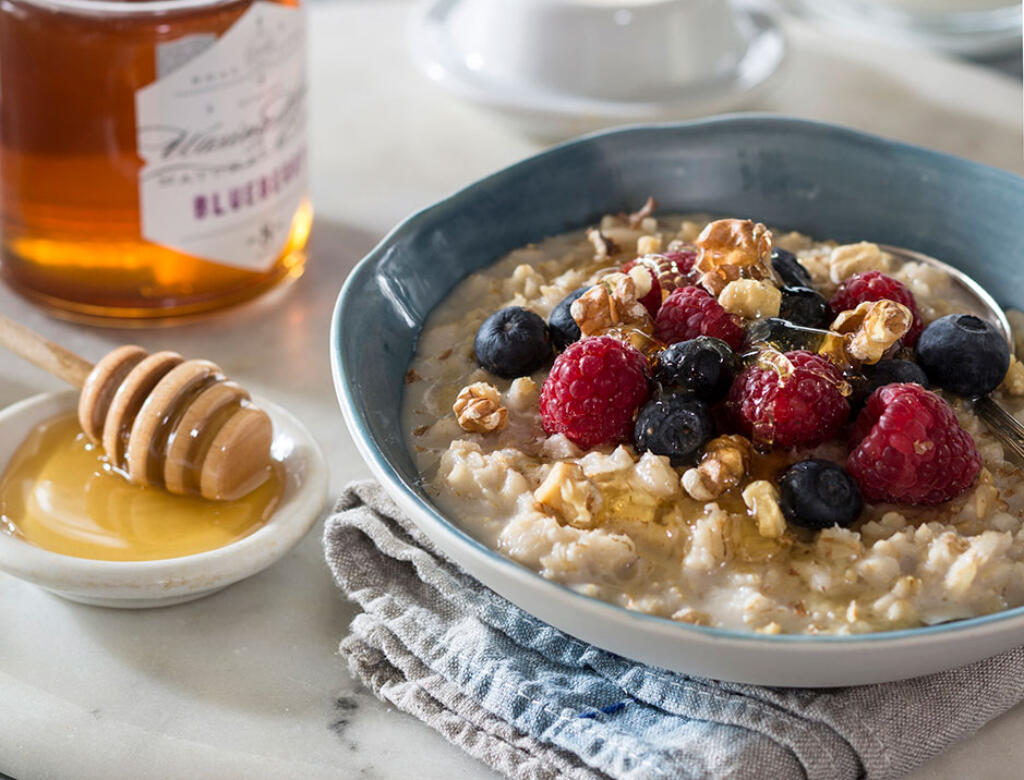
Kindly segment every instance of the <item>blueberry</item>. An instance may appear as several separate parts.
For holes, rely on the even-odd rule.
[[[1010,365],[1010,350],[1007,341],[995,326],[975,316],[966,314],[952,314],[934,321],[923,331],[917,343],[916,352],[917,361],[933,384],[952,393],[969,397],[985,395],[995,389],[1003,380]]]
[[[928,378],[924,371],[915,363],[909,360],[893,359],[884,359],[873,365],[865,365],[861,370],[864,380],[856,385],[851,401],[851,406],[855,409],[860,408],[871,394],[879,388],[889,384],[902,383],[916,383],[928,389]]]
[[[780,507],[787,520],[795,525],[812,529],[820,529],[837,525],[847,528],[858,518],[863,507],[863,502],[858,484],[847,471],[836,463],[821,459],[812,459],[799,462],[787,468],[779,478]]]
[[[579,288],[568,295],[558,303],[552,311],[548,321],[552,340],[555,346],[559,351],[563,351],[570,344],[580,339],[581,333],[578,325],[572,317],[570,309],[573,302],[584,294],[590,288]]]
[[[776,247],[772,249],[771,258],[772,266],[783,282],[786,287],[812,287],[812,280],[808,271],[797,259],[795,255],[785,250]]]
[[[486,319],[477,331],[474,343],[474,349],[479,365],[490,372],[507,379],[528,375],[540,368],[552,355],[548,326],[540,316],[521,307],[512,306],[498,311]]]
[[[708,406],[704,402],[687,395],[677,394],[663,396],[646,404],[640,411],[634,427],[634,443],[637,450],[668,456],[673,467],[695,462],[701,448],[716,432]]]
[[[818,328],[827,328],[832,320],[832,314],[827,300],[815,290],[808,287],[796,286],[798,287],[784,287],[781,291],[782,295],[780,311],[778,316],[783,319],[805,327]]]
[[[728,345],[719,339],[705,336],[699,336],[694,339],[673,344],[660,354],[653,378],[665,388],[691,394],[702,400],[711,401],[717,400],[727,393],[735,376],[741,368],[739,359]]]

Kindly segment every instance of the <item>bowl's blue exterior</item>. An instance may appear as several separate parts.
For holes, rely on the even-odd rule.
[[[703,212],[756,219],[777,227],[841,241],[867,240],[919,250],[963,269],[988,289],[1002,305],[1024,308],[1024,178],[942,154],[826,124],[774,116],[742,115],[677,124],[626,128],[589,136],[557,147],[505,169],[462,190],[404,221],[355,268],[343,288],[335,312],[330,345],[339,395],[348,407],[352,432],[362,450],[428,504],[399,425],[404,379],[424,319],[460,279],[523,244],[593,223],[606,213],[632,210],[653,194],[661,212]]]

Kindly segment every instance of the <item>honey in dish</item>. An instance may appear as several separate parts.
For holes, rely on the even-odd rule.
[[[217,549],[251,534],[266,522],[278,504],[284,488],[283,467],[275,461],[270,478],[258,488],[239,500],[214,502],[200,498],[173,495],[161,489],[132,484],[109,463],[100,447],[89,442],[72,413],[51,419],[37,426],[15,453],[0,480],[0,532],[6,532],[46,550],[70,556],[111,561],[138,561],[174,558]]]

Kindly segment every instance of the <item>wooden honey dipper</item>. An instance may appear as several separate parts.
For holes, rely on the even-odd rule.
[[[88,439],[103,446],[109,460],[137,484],[163,487],[171,493],[202,496],[212,500],[234,500],[247,494],[266,481],[271,472],[272,423],[266,413],[253,405],[246,390],[224,377],[214,363],[203,360],[186,360],[176,352],[162,351],[150,354],[137,345],[116,348],[94,365],[20,324],[0,314],[0,345],[81,390],[77,417]]]

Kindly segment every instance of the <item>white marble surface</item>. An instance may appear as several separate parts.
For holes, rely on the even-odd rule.
[[[422,725],[370,698],[355,685],[335,650],[353,611],[332,587],[314,530],[286,559],[256,577],[197,603],[154,611],[122,612],[73,605],[0,574],[0,770],[16,778],[244,777],[256,778],[383,777],[461,778],[486,776],[486,771]],[[406,214],[479,176],[540,148],[492,120],[432,89],[408,65],[400,32],[409,3],[379,0],[314,5],[311,12],[314,194],[318,212],[308,274],[284,293],[214,319],[170,330],[136,332],[86,329],[53,320],[0,288],[0,309],[92,358],[125,339],[209,357],[250,388],[290,408],[312,428],[332,462],[332,489],[366,473],[337,411],[328,370],[327,329],[332,300],[351,266],[386,230]],[[761,108],[832,120],[963,155],[1023,173],[1019,84],[975,67],[938,60],[922,54],[827,39],[801,28],[792,28],[793,52],[786,80]],[[918,772],[917,778],[1006,777],[1024,763],[1024,707],[1020,707]],[[0,405],[58,386],[56,381],[10,357],[0,355]]]

